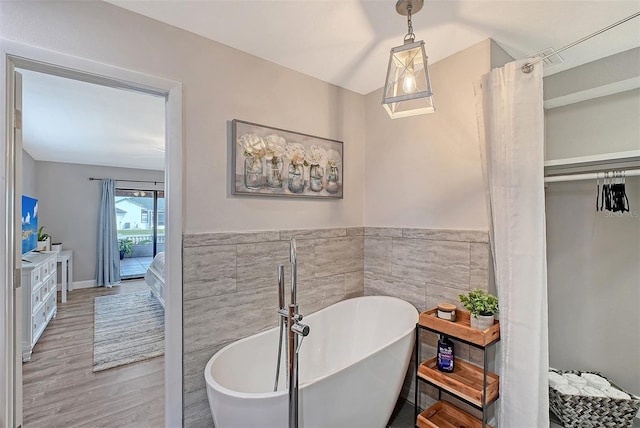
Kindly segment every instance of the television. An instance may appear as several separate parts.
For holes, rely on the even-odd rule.
[[[38,200],[22,194],[22,255],[36,249],[38,240]]]

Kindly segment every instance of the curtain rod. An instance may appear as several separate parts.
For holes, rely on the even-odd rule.
[[[539,58],[531,62],[525,63],[520,69],[525,73],[529,73],[534,69],[534,65],[550,57],[573,47],[587,40],[611,29],[636,17],[640,16],[640,12],[637,12],[619,21],[582,38],[570,44],[563,47],[558,50]]]
[[[544,178],[544,183],[555,182],[577,181],[580,180],[592,180],[601,179],[605,178],[606,173],[602,172],[593,173],[575,174],[565,175],[549,176]],[[617,170],[614,172],[622,171],[623,173],[622,177],[640,176],[640,169],[633,169],[629,170]],[[607,171],[610,173],[613,171]],[[616,178],[620,178],[617,175]]]
[[[159,184],[164,184],[164,181],[160,181],[142,180],[137,180],[119,179],[115,179],[115,181],[127,182],[146,183],[152,183],[156,185]],[[89,181],[97,181],[105,179],[106,178],[99,178],[89,177]]]

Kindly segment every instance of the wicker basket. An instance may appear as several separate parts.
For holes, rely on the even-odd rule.
[[[552,411],[561,421],[565,428],[597,428],[606,427],[619,428],[632,427],[635,416],[640,408],[640,400],[629,394],[633,398],[629,400],[598,397],[567,395],[561,393],[549,386],[549,404]],[[579,375],[583,372],[572,370],[567,371],[555,370],[560,374],[571,373]],[[596,374],[606,379],[603,375],[597,372],[584,372]],[[612,385],[624,392],[623,390],[612,383]]]

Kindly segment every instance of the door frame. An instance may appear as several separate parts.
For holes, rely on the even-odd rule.
[[[0,290],[0,373],[0,425],[14,427],[22,421],[15,421],[16,400],[23,400],[15,395],[15,364],[22,363],[15,360],[15,319],[14,306],[15,296],[12,254],[15,241],[15,220],[8,214],[7,209],[12,209],[15,195],[16,180],[21,182],[22,177],[17,176],[13,136],[13,114],[14,69],[18,67],[102,85],[165,97],[165,153],[166,241],[166,282],[172,285],[166,289],[165,330],[165,427],[182,426],[182,285],[183,175],[182,148],[183,142],[182,83],[163,78],[7,40],[0,38],[0,85],[6,87],[5,102],[0,103],[0,149],[4,156],[4,166],[0,174],[6,197],[0,200],[0,220],[3,226],[0,230],[0,277],[3,281]]]

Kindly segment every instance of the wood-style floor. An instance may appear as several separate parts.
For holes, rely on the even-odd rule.
[[[108,289],[103,288],[81,289],[69,292],[67,302],[63,304],[58,292],[58,314],[47,327],[34,349],[31,361],[23,363],[23,428],[57,427],[164,427],[164,357],[158,357],[124,366],[93,373],[93,346],[94,298],[98,296],[138,291],[149,288],[144,282],[137,281]]]

